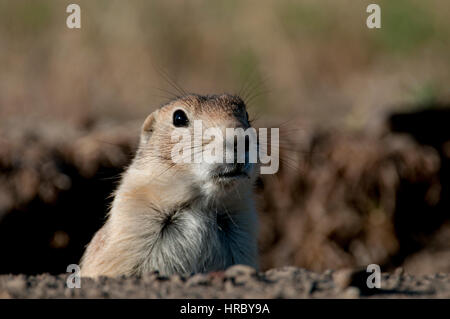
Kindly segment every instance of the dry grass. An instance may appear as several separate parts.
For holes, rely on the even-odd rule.
[[[450,97],[449,81],[450,25],[447,19],[450,5],[447,1],[380,1],[382,9],[382,30],[369,30],[365,25],[367,1],[228,1],[224,3],[208,1],[77,1],[82,9],[82,30],[70,30],[65,25],[65,3],[45,0],[5,1],[0,4],[0,59],[2,67],[0,74],[0,116],[3,121],[16,116],[42,120],[69,121],[77,123],[88,118],[110,118],[120,121],[131,118],[142,118],[170,95],[167,90],[175,93],[158,70],[162,70],[187,90],[201,93],[229,91],[235,92],[247,85],[252,94],[263,93],[250,103],[254,116],[297,117],[320,124],[358,128],[372,123],[374,118],[388,107],[431,99],[445,100]]]

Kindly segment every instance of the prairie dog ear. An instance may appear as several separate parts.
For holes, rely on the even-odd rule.
[[[149,115],[148,115],[143,124],[141,130],[141,142],[147,142],[151,136],[153,132],[155,120],[155,118],[157,111],[154,111],[154,112]]]
[[[155,118],[155,112],[154,112],[149,115],[148,115],[143,124],[141,129],[142,133],[151,133],[153,130],[153,126]]]

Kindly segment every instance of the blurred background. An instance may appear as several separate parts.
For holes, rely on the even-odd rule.
[[[281,168],[278,175],[261,177],[257,186],[262,224],[260,243],[262,269],[286,265],[295,265],[318,271],[378,263],[386,272],[402,266],[409,273],[426,274],[450,270],[450,108],[450,21],[450,2],[443,0],[420,1],[416,0],[376,1],[381,7],[381,29],[368,29],[366,7],[374,1],[325,0],[269,1],[86,1],[0,0],[0,273],[64,273],[68,264],[78,263],[85,246],[102,223],[121,173],[134,154],[140,126],[145,116],[177,94],[176,84],[189,92],[201,93],[242,92],[256,125],[281,127]],[[66,7],[73,1],[81,6],[81,29],[68,29]]]

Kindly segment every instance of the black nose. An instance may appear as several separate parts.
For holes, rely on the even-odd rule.
[[[246,135],[245,138],[245,153],[247,153],[249,152],[250,144],[250,140],[249,136]],[[238,138],[239,137],[235,136],[234,141],[234,147],[235,157],[236,159],[238,148]]]
[[[245,136],[245,152],[248,153],[249,151],[250,144],[250,140],[249,136]]]
[[[245,163],[235,163],[235,165],[234,165],[237,171],[243,172],[245,167]]]

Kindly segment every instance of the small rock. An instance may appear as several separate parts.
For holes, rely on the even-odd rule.
[[[326,271],[325,269],[324,276],[330,277],[328,276],[332,276],[334,272],[332,271],[334,270],[328,269]]]
[[[342,297],[346,299],[355,299],[360,297],[360,291],[358,288],[354,287],[348,287],[343,293]]]
[[[6,282],[6,288],[12,292],[23,292],[26,287],[26,283],[25,279],[20,276],[21,277],[16,277]]]
[[[368,288],[367,283],[367,279],[370,274],[366,272],[366,269],[362,267],[357,268],[337,270],[333,275],[333,280],[336,286],[341,289],[344,289],[348,287],[354,287],[358,288],[360,293],[367,294],[372,294],[376,292],[376,290],[372,290]]]
[[[394,274],[394,275],[398,276],[402,276],[404,273],[404,269],[401,267],[399,267],[395,269]]]
[[[350,269],[342,269],[335,272],[334,272],[332,276],[333,280],[337,287],[344,289],[348,287],[351,283],[354,270]]]
[[[4,291],[0,291],[0,299],[11,299],[12,297],[7,291],[3,290]]]
[[[256,270],[252,267],[245,265],[234,265],[230,267],[225,271],[225,277],[230,278],[241,276],[248,276],[248,277],[252,276],[256,274]]]
[[[186,281],[187,286],[192,286],[207,285],[209,284],[209,280],[206,274],[195,274]]]

